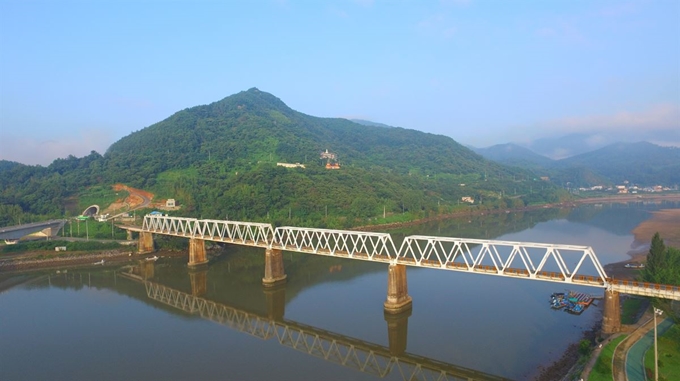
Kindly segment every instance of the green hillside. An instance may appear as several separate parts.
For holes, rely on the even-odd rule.
[[[158,123],[133,133],[113,144],[103,156],[95,152],[84,158],[59,159],[46,168],[20,165],[0,168],[0,226],[8,224],[23,215],[24,219],[78,213],[70,206],[78,204],[72,200],[92,186],[107,186],[119,182],[154,192],[161,198],[175,198],[183,207],[179,214],[197,217],[270,221],[275,223],[338,227],[427,217],[467,207],[461,204],[461,197],[475,198],[475,208],[502,208],[540,202],[557,200],[557,189],[544,182],[537,182],[530,172],[488,161],[447,137],[406,129],[361,125],[341,118],[317,118],[292,110],[276,97],[253,88],[211,104],[185,109]],[[328,170],[319,155],[326,150],[336,154],[340,170]],[[287,168],[276,166],[277,162],[302,163],[306,168]]]

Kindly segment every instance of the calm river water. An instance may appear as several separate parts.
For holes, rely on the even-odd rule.
[[[186,258],[162,258],[153,263],[135,261],[120,266],[64,269],[0,276],[0,316],[0,380],[193,380],[210,379],[243,380],[408,380],[415,369],[489,379],[500,377],[517,380],[531,379],[544,366],[559,358],[570,343],[580,341],[581,333],[601,320],[601,307],[592,306],[579,316],[549,309],[549,294],[567,289],[563,284],[425,269],[407,268],[409,293],[413,298],[412,314],[389,319],[383,315],[383,303],[386,297],[387,265],[284,252],[287,282],[284,287],[265,291],[261,285],[264,259],[263,250],[229,246],[200,272],[187,269]],[[545,209],[531,212],[463,218],[391,231],[394,237],[416,234],[584,245],[592,246],[603,265],[627,259],[634,241],[630,231],[654,210],[680,207],[678,203],[587,205],[568,210]],[[575,290],[602,296],[602,289],[570,287]],[[146,284],[125,274],[130,272],[148,279]],[[8,289],[8,283],[24,282]]]

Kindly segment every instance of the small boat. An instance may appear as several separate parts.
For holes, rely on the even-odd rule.
[[[104,265],[105,261],[103,258],[102,260],[97,262],[93,263],[93,265]]]
[[[152,257],[145,258],[146,261],[155,261],[160,258],[158,256],[154,256]]]

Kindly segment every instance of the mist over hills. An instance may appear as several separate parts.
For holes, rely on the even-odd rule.
[[[189,216],[269,221],[274,223],[338,227],[348,227],[385,217],[389,220],[420,218],[461,209],[461,197],[468,197],[476,207],[495,208],[558,200],[559,191],[549,183],[534,184],[534,174],[524,169],[509,167],[487,160],[448,137],[403,128],[363,125],[341,118],[317,118],[291,109],[271,94],[252,88],[210,104],[188,108],[175,113],[164,120],[126,136],[109,147],[104,156],[94,152],[83,158],[70,157],[56,160],[47,167],[18,165],[6,165],[0,171],[0,225],[23,215],[25,222],[30,215],[55,216],[79,213],[74,202],[84,190],[94,185],[106,187],[119,182],[154,192],[158,198],[175,198],[183,207],[180,213]],[[332,164],[339,164],[340,169],[326,169],[329,160],[319,155],[327,150],[336,156]],[[302,164],[304,168],[284,168],[276,163]]]
[[[540,169],[547,168],[553,165],[554,161],[551,159],[542,155],[538,154],[531,150],[513,143],[508,143],[504,144],[500,144],[485,148],[472,148],[475,152],[488,159],[491,160],[508,165],[536,169]]]
[[[664,185],[669,186],[680,184],[680,148],[674,147],[663,147],[647,142],[616,143],[594,150],[565,158],[560,160],[552,160],[523,147],[510,143],[473,150],[486,158],[497,162],[533,170],[537,174],[551,177],[557,184],[569,182],[581,186],[587,186],[621,184],[625,181],[646,185]]]

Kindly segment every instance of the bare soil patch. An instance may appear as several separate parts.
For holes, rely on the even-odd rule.
[[[633,231],[636,242],[641,243],[649,243],[656,232],[658,232],[664,241],[665,245],[680,248],[680,209],[666,209],[654,212],[653,215],[649,220],[645,221],[636,227]]]
[[[632,232],[635,238],[634,249],[629,252],[631,259],[611,264],[605,265],[605,270],[610,277],[625,280],[635,280],[640,271],[639,269],[624,267],[629,263],[645,263],[649,245],[654,234],[658,231],[665,244],[665,245],[680,248],[680,209],[665,209],[659,211],[653,212],[651,218],[639,224]]]

